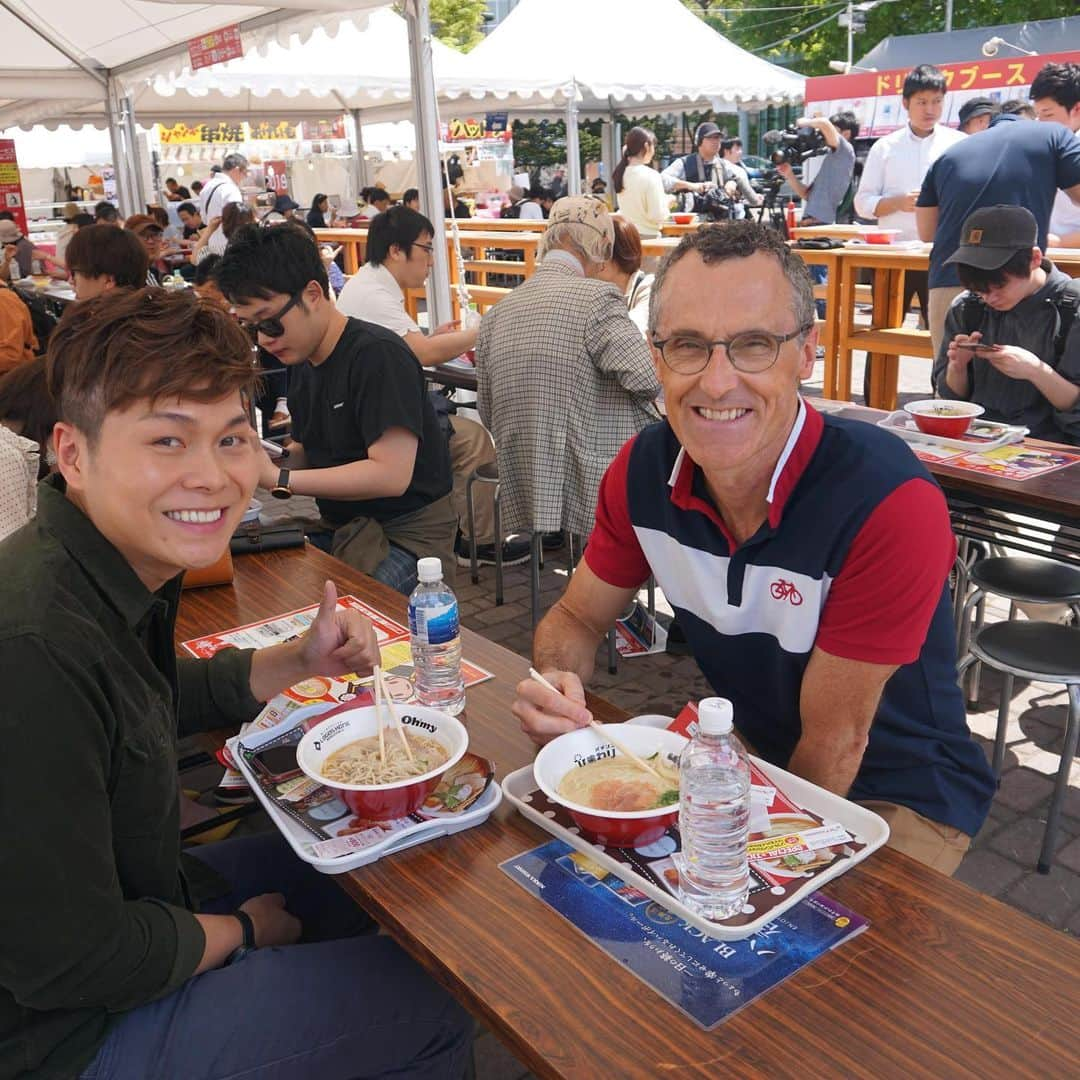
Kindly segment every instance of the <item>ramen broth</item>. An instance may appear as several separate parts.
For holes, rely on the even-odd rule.
[[[605,758],[572,768],[562,779],[557,789],[559,795],[569,802],[596,810],[621,812],[647,810],[677,805],[679,797],[679,776],[677,766],[657,753],[645,760],[660,774],[662,780],[642,769],[630,759],[621,755],[611,758]]]
[[[385,736],[385,763],[380,752],[378,736],[373,736],[351,742],[328,756],[321,769],[322,776],[331,782],[364,785],[389,784],[430,772],[448,760],[450,754],[437,739],[407,733],[408,744],[413,754],[413,761],[408,757],[398,734],[387,732]]]

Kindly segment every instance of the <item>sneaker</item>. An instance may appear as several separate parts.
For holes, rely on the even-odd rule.
[[[513,535],[502,544],[502,562],[504,566],[518,565],[526,562],[530,559],[531,545],[527,538]],[[458,565],[465,568],[471,565],[469,541],[460,533],[454,546]],[[477,544],[477,560],[479,565],[494,566],[496,550],[493,544]]]
[[[548,552],[560,550],[565,545],[565,534],[561,531],[544,533],[542,539],[542,550]]]

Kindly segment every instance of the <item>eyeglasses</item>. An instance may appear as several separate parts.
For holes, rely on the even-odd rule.
[[[434,245],[423,243],[415,240],[412,245],[414,247],[419,247],[430,255],[432,255],[434,250]]]
[[[252,333],[270,338],[279,338],[286,332],[281,320],[285,314],[301,301],[302,292],[298,292],[292,296],[286,304],[275,314],[266,318],[255,321],[242,320],[241,323],[245,329]]]
[[[806,334],[814,323],[807,323],[788,335],[779,335],[757,330],[744,332],[727,341],[719,340],[710,342],[688,335],[675,335],[662,340],[653,338],[653,345],[659,350],[664,361],[670,369],[680,374],[694,374],[705,369],[710,362],[714,351],[718,346],[723,346],[733,367],[745,373],[759,373],[770,368],[777,360],[781,345]]]

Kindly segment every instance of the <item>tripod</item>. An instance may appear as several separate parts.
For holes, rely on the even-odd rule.
[[[760,224],[767,224],[778,230],[785,239],[790,239],[787,228],[783,207],[778,204],[778,195],[782,181],[778,180],[763,182],[760,189],[764,197],[761,206],[756,208],[757,214],[756,221]],[[766,223],[766,215],[769,215]]]

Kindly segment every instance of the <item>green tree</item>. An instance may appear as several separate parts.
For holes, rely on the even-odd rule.
[[[486,0],[430,0],[430,19],[434,35],[445,44],[462,52],[467,52],[484,38],[482,30],[486,8]]]
[[[841,0],[683,0],[684,4],[708,24],[741,47],[805,75],[830,75],[829,60],[846,60],[847,30],[839,26],[836,17],[846,7]],[[944,29],[945,0],[887,0],[865,14],[866,29],[855,35],[853,54],[855,61],[886,37],[940,31]],[[1074,15],[1074,6],[1061,0],[956,0],[952,27],[957,30]],[[798,5],[797,10],[778,10]],[[823,23],[814,29],[808,29],[818,22]]]

